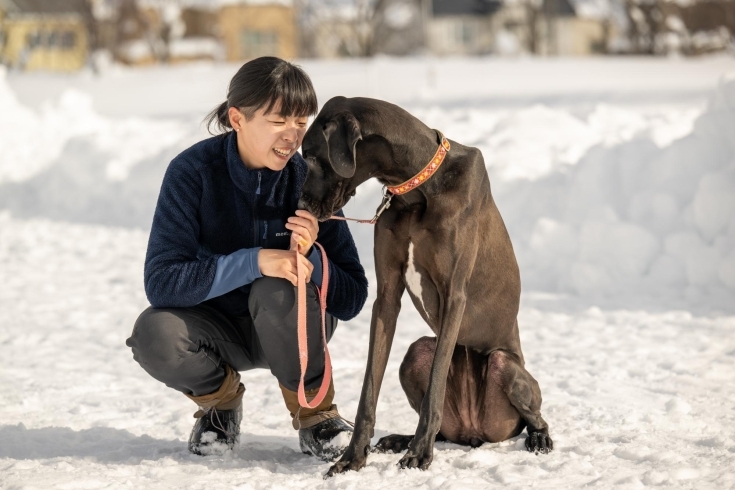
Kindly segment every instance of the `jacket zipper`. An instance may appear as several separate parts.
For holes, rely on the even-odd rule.
[[[257,220],[256,214],[255,210],[257,205],[257,197],[254,201],[254,207],[253,205],[252,215],[254,227],[254,247],[260,246],[259,239],[260,234],[259,231],[259,220]],[[255,192],[256,196],[261,194],[261,173],[259,170],[258,174],[258,184],[257,188]]]

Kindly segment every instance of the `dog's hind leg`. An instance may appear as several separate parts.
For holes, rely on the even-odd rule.
[[[525,420],[527,427],[528,436],[525,443],[527,450],[536,453],[547,453],[553,449],[553,442],[549,435],[548,425],[541,415],[540,410],[542,399],[538,383],[514,356],[503,351],[495,351],[490,354],[490,376],[495,383],[500,386],[507,395],[510,402]]]
[[[433,361],[436,344],[436,337],[422,337],[412,344],[409,348],[400,367],[399,378],[410,405],[418,414],[429,383],[429,374]],[[407,450],[415,435],[393,434],[380,439],[373,449],[377,452],[390,452],[399,453]],[[443,441],[447,439],[439,432],[436,436],[435,441]]]
[[[517,435],[523,430],[525,423],[500,386],[491,379],[492,361],[490,357],[463,346],[456,346],[453,355],[447,379],[445,399],[440,431],[437,435],[436,441],[446,440],[459,444],[477,447],[486,442],[496,442],[506,440]],[[428,387],[429,377],[429,369],[432,363],[436,346],[436,337],[423,337],[412,344],[405,356],[400,371],[400,381],[411,406],[418,412]],[[406,449],[413,438],[413,435],[390,435],[380,439],[375,447],[376,451],[385,452],[400,452]]]

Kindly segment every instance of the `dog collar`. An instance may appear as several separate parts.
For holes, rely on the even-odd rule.
[[[414,189],[419,186],[427,180],[436,172],[443,161],[447,153],[450,149],[450,144],[446,137],[441,132],[437,130],[441,138],[441,142],[434,156],[426,166],[416,175],[410,179],[396,186],[387,186],[387,191],[394,195],[399,195],[404,194]]]
[[[355,221],[360,223],[371,224],[375,224],[382,213],[390,207],[392,196],[404,194],[414,189],[422,184],[436,172],[450,149],[450,144],[446,137],[439,131],[437,130],[441,138],[441,143],[434,156],[431,160],[418,174],[407,181],[396,186],[383,186],[383,199],[374,217],[370,220],[364,219],[359,219],[336,216],[331,216],[330,219]]]

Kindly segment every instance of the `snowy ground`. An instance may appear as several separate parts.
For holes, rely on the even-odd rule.
[[[322,481],[327,465],[301,454],[276,382],[266,371],[243,372],[247,390],[241,447],[225,456],[194,457],[184,446],[193,421],[191,402],[145,375],[123,343],[138,313],[148,305],[142,289],[142,266],[149,223],[163,170],[174,155],[203,136],[199,121],[218,102],[235,67],[202,65],[136,71],[114,70],[101,76],[0,75],[0,343],[3,349],[0,379],[0,488],[398,488],[590,487],[735,488],[735,135],[735,83],[722,75],[735,69],[733,59],[716,58],[693,61],[638,60],[538,61],[423,60],[328,63],[305,63],[324,103],[331,94],[366,95],[396,101],[455,140],[482,148],[497,200],[513,238],[525,284],[520,322],[527,367],[540,383],[557,451],[537,457],[522,450],[522,438],[472,450],[447,443],[436,444],[434,463],[427,472],[396,470],[397,455],[372,455],[365,470]],[[418,418],[406,402],[397,379],[397,367],[410,342],[430,332],[406,301],[378,407],[377,435],[413,432]],[[331,344],[340,411],[350,419],[355,414],[367,351],[370,305],[353,321],[341,324]],[[346,211],[360,216],[377,204],[378,185],[366,185]],[[370,231],[353,227],[367,271],[372,274]]]

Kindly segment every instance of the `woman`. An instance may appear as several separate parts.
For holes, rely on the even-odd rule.
[[[127,345],[132,348],[134,358],[151,376],[186,395],[199,406],[188,449],[195,454],[206,454],[222,443],[231,449],[238,440],[244,390],[238,371],[268,367],[278,381],[299,437],[302,451],[328,461],[340,455],[343,448],[328,444],[336,435],[353,430],[340,416],[333,402],[334,386],[316,409],[300,409],[296,393],[300,377],[296,327],[296,260],[307,267],[307,320],[309,363],[305,379],[308,398],[316,394],[323,378],[324,358],[321,342],[321,312],[315,287],[322,283],[322,261],[313,244],[318,237],[330,260],[326,319],[328,339],[334,332],[338,319],[346,321],[358,314],[367,298],[367,281],[348,227],[342,221],[319,222],[308,212],[296,208],[308,167],[297,151],[306,130],[307,118],[317,112],[317,100],[311,81],[300,68],[278,58],[264,57],[245,63],[231,81],[226,101],[210,114],[207,127],[217,126],[224,133],[200,142],[175,157],[166,171],[153,220],[144,270],[145,290],[151,305],[137,320]]]

